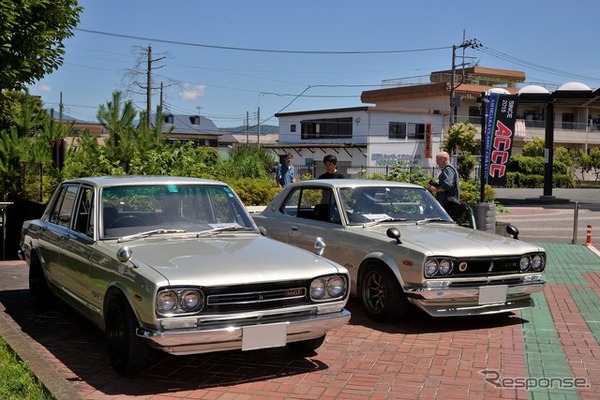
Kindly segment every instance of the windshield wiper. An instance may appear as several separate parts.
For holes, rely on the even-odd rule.
[[[434,217],[432,218],[428,218],[421,220],[417,221],[416,224],[421,224],[433,222],[437,222],[450,223],[454,224],[454,221],[449,220],[439,217]]]
[[[196,233],[196,237],[199,237],[221,232],[226,231],[254,231],[254,229],[253,228],[245,227],[238,225],[232,225],[230,226],[225,226],[217,227]]]
[[[118,244],[124,241],[143,237],[147,237],[152,235],[161,234],[180,233],[184,233],[187,231],[184,229],[170,229],[161,228],[152,230],[149,231],[141,232],[134,234],[121,237],[117,240]]]
[[[374,221],[363,223],[363,227],[368,227],[377,225],[383,222],[400,222],[407,221],[407,218],[399,218],[390,217],[386,218]]]

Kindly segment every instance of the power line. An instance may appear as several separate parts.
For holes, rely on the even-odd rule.
[[[357,54],[355,55],[368,54],[388,54],[407,53],[443,50],[451,48],[450,46],[416,49],[394,50],[338,51],[295,50],[271,49],[249,48],[226,46],[211,45],[196,43],[170,40],[131,35],[113,33],[79,28],[75,28],[76,31],[108,36],[154,42],[196,47],[227,50],[253,52],[272,53],[301,54],[313,54],[340,55],[344,54],[348,55]]]

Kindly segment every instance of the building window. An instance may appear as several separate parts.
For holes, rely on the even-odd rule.
[[[391,139],[406,139],[406,123],[402,122],[389,122],[389,136],[387,136]]]
[[[290,132],[296,132],[296,124],[291,124],[290,128]]]
[[[351,117],[346,118],[335,118],[327,119],[309,120],[301,121],[301,139],[327,139],[352,138],[353,126]]]
[[[422,123],[408,123],[407,130],[407,135],[408,139],[412,139],[423,140],[425,137],[425,128],[426,124]]]
[[[562,129],[570,130],[574,129],[575,124],[574,123],[574,114],[572,113],[562,113]]]
[[[480,124],[481,122],[481,112],[480,108],[475,106],[471,106],[470,108],[469,106],[469,121],[473,124]]]

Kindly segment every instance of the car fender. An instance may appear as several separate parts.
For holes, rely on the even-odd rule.
[[[384,265],[391,270],[401,287],[404,287],[404,282],[400,272],[400,268],[392,256],[388,253],[384,252],[376,251],[367,254],[361,263],[359,267],[357,275],[357,279],[353,282],[354,288],[352,288],[354,293],[357,293],[358,288],[358,284],[361,280],[362,275],[365,266],[370,264],[374,262],[377,262]]]

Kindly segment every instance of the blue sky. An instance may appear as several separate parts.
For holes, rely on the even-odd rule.
[[[597,24],[600,13],[600,2],[596,0],[569,2],[562,0],[448,1],[348,0],[234,0],[174,0],[170,1],[144,0],[82,0],[84,10],[73,37],[67,40],[64,66],[29,87],[31,93],[42,97],[46,107],[58,110],[61,94],[66,115],[93,122],[99,105],[111,101],[113,91],[121,91],[141,110],[145,109],[145,97],[136,82],[145,86],[146,50],[151,45],[154,60],[153,87],[162,85],[165,109],[176,114],[201,114],[211,119],[221,128],[243,125],[248,112],[251,125],[256,124],[259,107],[261,123],[278,125],[274,113],[360,106],[361,91],[379,88],[384,80],[399,80],[404,83],[428,83],[431,71],[451,69],[452,45],[460,45],[464,39],[477,39],[483,47],[465,50],[465,62],[486,67],[521,70],[526,73],[528,83],[546,85],[551,91],[567,81],[583,82],[593,89],[600,87],[600,49]],[[136,77],[131,75],[139,61],[143,73]],[[154,90],[152,109],[159,103],[159,90]],[[462,62],[462,51],[457,49],[457,65]]]

